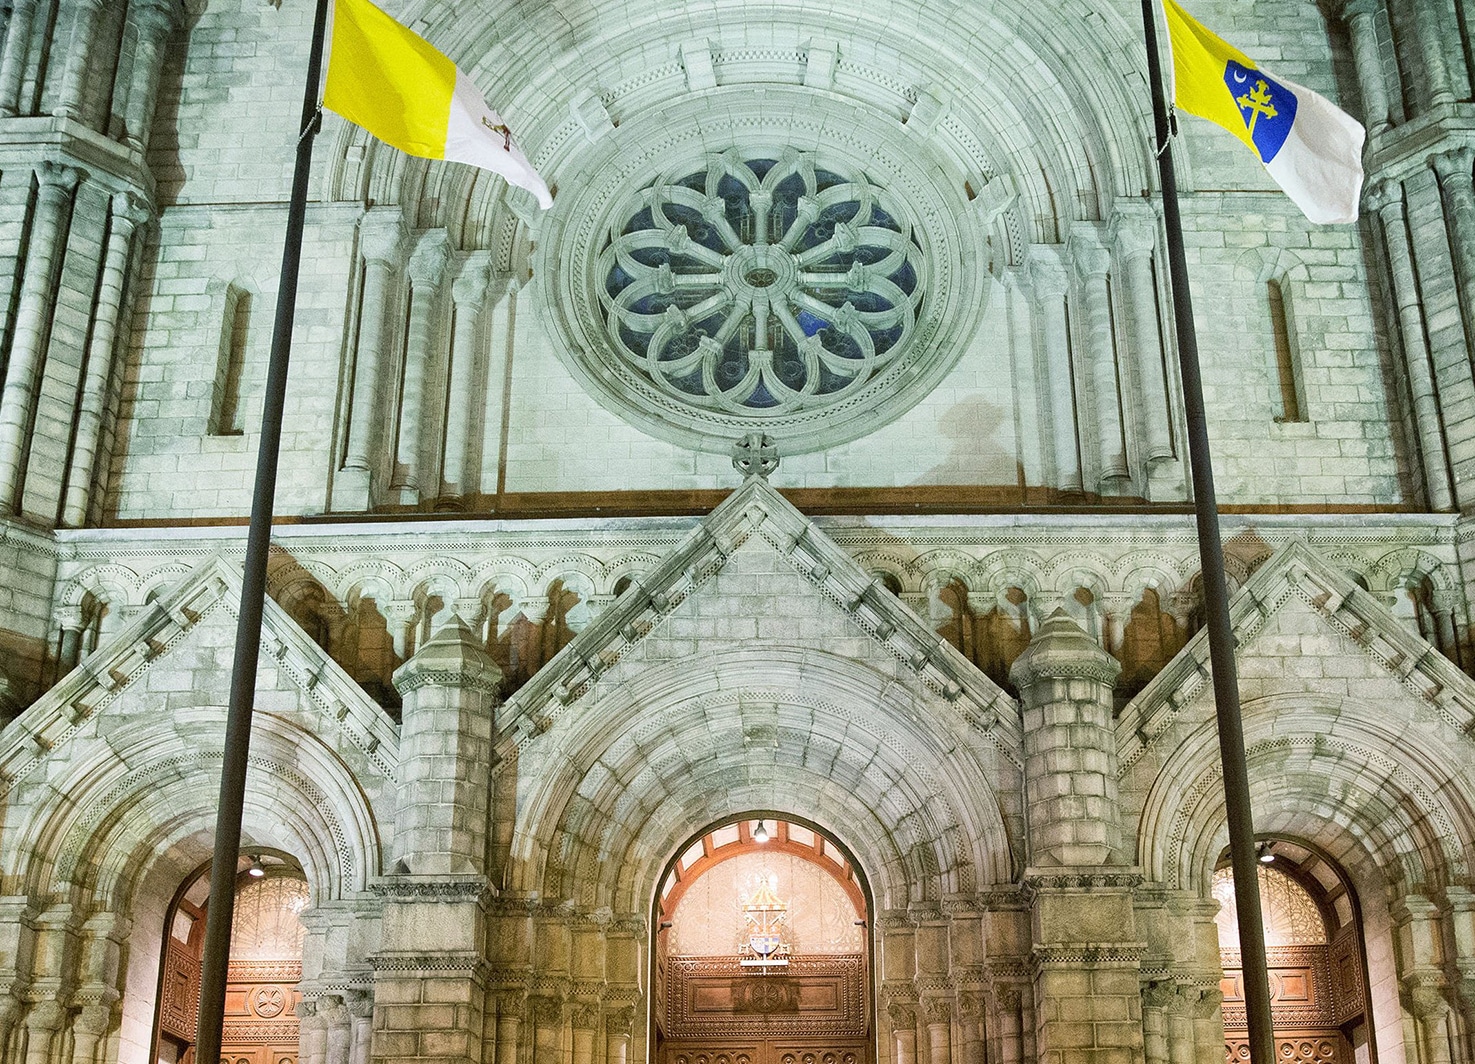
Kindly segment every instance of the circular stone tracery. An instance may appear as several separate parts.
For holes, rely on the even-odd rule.
[[[675,182],[657,181],[642,191],[614,223],[596,267],[607,334],[624,362],[671,399],[712,411],[751,416],[757,424],[836,403],[861,391],[911,350],[926,291],[928,257],[902,212],[867,178],[817,166],[812,155],[789,151],[780,159],[740,159],[732,153],[711,158],[707,166]]]

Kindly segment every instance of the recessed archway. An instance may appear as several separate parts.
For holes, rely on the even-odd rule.
[[[1286,837],[1263,837],[1257,845],[1259,886],[1270,982],[1272,1016],[1278,1059],[1295,1064],[1350,1064],[1377,1060],[1376,1043],[1369,1017],[1370,998],[1362,911],[1355,889],[1338,863],[1313,843]],[[1217,919],[1223,975],[1223,1014],[1228,1060],[1248,1060],[1248,1039],[1233,878],[1225,852],[1212,880],[1212,893],[1221,906]]]
[[[755,811],[708,826],[688,839],[668,861],[652,904],[650,1059],[657,1064],[680,1064],[700,1059],[741,1064],[854,1064],[875,1059],[871,889],[850,850],[824,828],[796,816]]]

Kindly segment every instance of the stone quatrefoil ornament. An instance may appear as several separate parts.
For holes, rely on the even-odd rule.
[[[786,414],[834,403],[854,394],[909,346],[928,280],[926,256],[903,216],[868,179],[818,167],[811,155],[790,150],[779,159],[744,159],[733,152],[711,157],[707,167],[675,181],[660,180],[638,193],[616,221],[597,265],[606,326],[617,351],[648,380],[672,398],[710,410],[758,416]]]

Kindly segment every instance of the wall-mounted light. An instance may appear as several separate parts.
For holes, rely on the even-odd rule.
[[[768,842],[769,834],[766,828],[764,821],[760,819],[756,828],[753,832],[752,837],[754,841],[760,844]]]
[[[266,876],[266,870],[262,864],[259,855],[251,855],[251,863],[246,870],[247,874],[254,878],[260,878]]]
[[[1266,842],[1260,842],[1257,847],[1258,860],[1262,863],[1267,864],[1273,863],[1276,859],[1276,855],[1270,851],[1270,843]]]

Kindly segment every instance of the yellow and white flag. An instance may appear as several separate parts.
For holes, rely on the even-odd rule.
[[[550,190],[512,139],[511,131],[470,80],[443,54],[367,0],[335,0],[324,106],[392,146],[413,156],[462,162],[498,173],[511,184],[530,190],[544,210],[552,205]]]
[[[1271,75],[1189,16],[1175,0],[1163,0],[1171,43],[1176,107],[1214,122],[1239,137],[1260,159],[1271,176],[1313,223],[1335,223],[1356,221],[1363,177],[1362,152],[1366,134],[1362,125],[1323,97],[1288,80]]]

